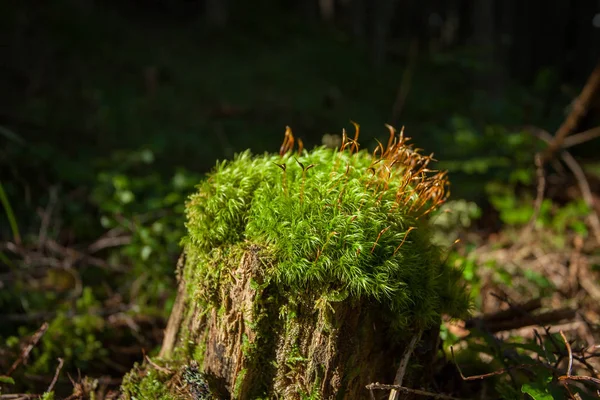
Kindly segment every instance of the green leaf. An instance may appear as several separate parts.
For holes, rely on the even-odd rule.
[[[2,375],[0,375],[0,383],[10,384],[14,385],[15,383],[14,379],[8,376]]]
[[[532,397],[535,400],[553,400],[553,396],[549,392],[546,386],[539,383],[531,383],[522,385],[521,390],[522,393],[525,393]]]
[[[548,387],[553,377],[549,374],[545,376],[538,376],[537,380],[529,383],[523,384],[521,388],[521,392],[529,395],[535,400],[553,400],[554,398],[550,392]]]

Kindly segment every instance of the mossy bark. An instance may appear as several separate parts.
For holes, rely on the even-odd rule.
[[[187,363],[191,359],[198,361],[218,396],[240,399],[272,398],[289,399],[365,399],[370,395],[365,386],[372,382],[392,383],[401,359],[414,332],[402,334],[393,330],[389,311],[378,302],[347,297],[339,301],[324,301],[324,294],[310,288],[295,291],[265,280],[266,267],[259,246],[253,245],[228,261],[235,265],[229,276],[219,282],[218,295],[210,305],[190,297],[195,291],[181,274],[177,299],[169,321],[160,355],[163,360],[185,358],[180,362]],[[408,375],[413,383],[424,378],[422,366],[431,363],[433,351],[419,351],[419,356],[413,355],[412,364],[421,366],[419,370],[409,368]],[[419,349],[437,349],[437,335],[429,335],[419,343]],[[187,267],[197,261],[192,257]],[[379,391],[376,398],[387,394]]]

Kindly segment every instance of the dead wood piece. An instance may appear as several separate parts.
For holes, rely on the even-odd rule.
[[[522,315],[539,309],[542,305],[541,298],[536,298],[519,305],[511,305],[511,308],[493,313],[483,315],[479,317],[471,319],[465,322],[465,328],[469,329],[480,324],[487,324],[500,321],[511,320]]]
[[[562,148],[565,138],[572,133],[577,127],[581,119],[586,115],[590,105],[600,87],[600,61],[590,75],[579,96],[573,101],[572,108],[566,119],[557,131],[554,137],[542,155],[542,160],[544,163],[550,160],[558,150]]]
[[[542,326],[549,325],[560,322],[564,320],[571,320],[575,318],[577,313],[576,309],[565,308],[534,315],[525,315],[518,318],[510,319],[511,320],[495,321],[491,322],[485,325],[486,330],[492,333],[516,329],[528,326],[538,325]]]

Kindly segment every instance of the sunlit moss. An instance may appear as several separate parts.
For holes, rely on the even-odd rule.
[[[253,243],[264,249],[271,259],[268,279],[283,287],[300,291],[309,288],[337,298],[369,298],[387,304],[393,314],[396,327],[426,328],[438,322],[442,313],[458,316],[464,314],[468,307],[468,297],[462,285],[457,284],[461,274],[441,263],[441,249],[433,244],[423,216],[444,202],[447,183],[445,173],[428,170],[431,156],[423,156],[390,128],[391,132],[387,146],[380,145],[373,153],[358,150],[357,136],[351,140],[344,134],[341,149],[317,148],[311,151],[293,149],[294,139],[289,129],[279,155],[252,155],[248,150],[236,156],[234,160],[220,163],[187,204],[187,225],[189,236],[185,239],[186,253],[205,262],[194,262],[196,281],[209,289],[223,271],[223,255],[241,243]]]

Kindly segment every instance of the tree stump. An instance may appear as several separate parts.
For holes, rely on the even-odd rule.
[[[368,383],[419,382],[427,362],[436,352],[441,315],[463,316],[468,308],[468,296],[460,280],[460,272],[446,266],[441,260],[442,249],[434,245],[424,215],[437,207],[445,198],[446,174],[427,170],[431,158],[420,154],[392,130],[387,148],[379,147],[373,154],[358,150],[358,127],[354,140],[344,135],[340,149],[319,148],[294,154],[294,138],[289,128],[279,155],[252,156],[247,152],[219,165],[187,203],[187,237],[184,241],[184,254],[178,266],[179,289],[160,353],[149,366],[135,369],[126,378],[122,388],[124,399],[151,395],[156,398],[309,399],[369,399]],[[376,399],[389,394],[378,392]],[[160,386],[161,393],[151,392]]]

